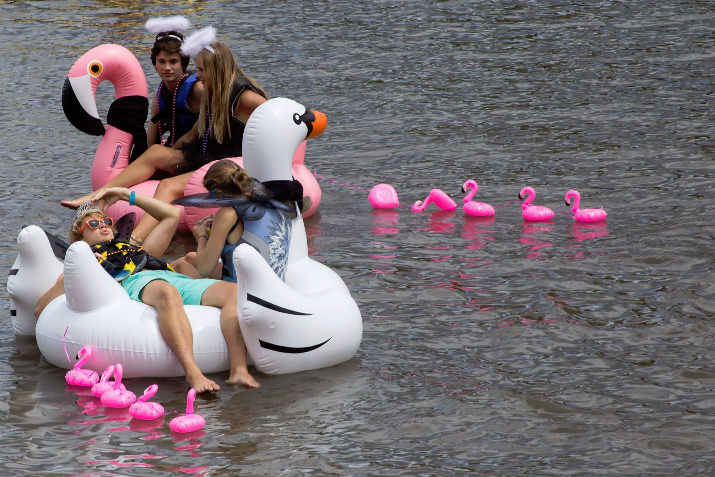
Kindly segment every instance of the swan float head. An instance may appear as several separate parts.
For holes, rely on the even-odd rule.
[[[294,154],[300,143],[306,139],[317,137],[323,132],[327,124],[327,116],[319,111],[310,110],[296,101],[286,98],[274,98],[265,102],[255,109],[247,121],[244,132],[242,145],[244,162],[244,166],[250,175],[260,181],[292,180],[292,163]]]
[[[100,136],[104,134],[105,130],[98,113],[95,96],[98,85],[105,80],[112,82],[115,88],[115,100],[131,96],[138,96],[147,98],[148,92],[146,80],[141,66],[136,58],[128,49],[116,44],[104,44],[91,49],[79,58],[70,69],[64,84],[62,95],[62,103],[65,114],[68,119],[77,129],[88,134]]]

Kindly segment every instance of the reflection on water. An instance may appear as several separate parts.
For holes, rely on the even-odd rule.
[[[158,422],[141,423],[65,385],[63,373],[42,360],[34,340],[14,337],[8,320],[0,321],[0,472],[4,475],[225,475],[241,471],[249,475],[498,474],[711,475],[715,464],[712,400],[713,285],[712,210],[712,5],[707,2],[422,2],[127,2],[1,2],[0,6],[0,77],[8,92],[0,101],[5,153],[0,168],[0,261],[6,274],[15,259],[15,239],[22,226],[32,222],[64,238],[73,212],[59,207],[58,200],[87,193],[91,162],[98,140],[75,130],[64,117],[59,101],[63,79],[78,56],[100,43],[118,42],[137,54],[153,93],[158,79],[148,59],[152,39],[142,26],[149,15],[186,14],[197,28],[212,24],[243,66],[272,96],[288,96],[328,114],[328,129],[308,147],[306,162],[318,174],[323,194],[319,213],[305,221],[310,254],[342,275],[363,313],[365,333],[357,358],[334,368],[284,376],[258,376],[263,387],[250,391],[225,385],[215,397],[199,397],[196,408],[207,420],[201,435],[177,436],[167,423],[185,408],[185,379],[161,379],[156,397],[171,414]],[[495,207],[496,217],[482,220],[457,211],[373,210],[366,192],[377,183],[393,183],[407,205],[437,187],[456,198],[466,177],[478,178],[481,198]],[[574,188],[609,211],[607,223],[582,224],[563,208],[563,191]],[[524,183],[539,191],[539,203],[557,211],[550,223],[524,223],[515,197]],[[176,239],[169,254],[179,256],[196,246],[190,234]],[[8,294],[0,287],[0,312],[10,315]],[[140,379],[125,382],[136,393],[152,381]]]

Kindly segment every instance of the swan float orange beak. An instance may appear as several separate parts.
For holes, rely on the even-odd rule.
[[[325,129],[327,125],[327,116],[322,112],[314,110],[306,110],[303,115],[294,115],[294,121],[298,124],[302,121],[307,127],[308,131],[306,137],[308,139],[319,136]]]

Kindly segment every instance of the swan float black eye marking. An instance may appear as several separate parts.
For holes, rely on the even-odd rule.
[[[313,127],[313,123],[316,119],[315,115],[312,110],[306,108],[306,112],[301,115],[295,112],[293,116],[293,120],[298,126],[301,122],[305,124],[308,130],[308,137],[312,133]]]
[[[262,299],[250,294],[247,294],[247,299],[248,301],[272,310],[287,314],[297,315],[310,316],[310,313],[305,313],[292,310],[279,306]]]

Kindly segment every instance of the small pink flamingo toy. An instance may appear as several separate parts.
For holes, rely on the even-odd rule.
[[[411,210],[414,212],[423,212],[429,204],[433,203],[443,210],[452,211],[457,208],[456,202],[443,191],[439,189],[432,189],[424,202],[420,201],[416,201],[413,205]]]
[[[93,396],[99,398],[105,393],[114,389],[115,381],[109,381],[109,379],[114,373],[115,369],[114,365],[109,365],[104,371],[98,383],[92,386],[91,391]],[[120,383],[120,387],[122,390],[126,389],[124,385]]]
[[[81,366],[89,360],[91,356],[91,346],[85,346],[79,350],[78,355],[79,359],[72,369],[67,372],[65,376],[66,382],[71,385],[76,386],[91,387],[99,381],[99,376],[95,371],[88,369],[82,369]]]
[[[525,194],[528,196],[521,205],[522,211],[522,217],[526,220],[532,220],[536,221],[543,220],[548,220],[554,217],[554,212],[550,208],[542,206],[532,205],[531,204],[535,197],[535,191],[532,187],[526,186],[521,191],[519,194],[519,199],[524,199]]]
[[[470,179],[465,182],[462,187],[462,192],[468,192],[466,196],[463,199],[463,209],[466,214],[479,217],[486,217],[495,216],[495,209],[490,205],[482,202],[472,201],[472,199],[476,194],[478,190],[478,185],[475,181]]]
[[[566,205],[571,205],[571,199],[574,199],[572,209],[576,221],[583,222],[598,222],[606,219],[607,213],[603,208],[597,209],[579,209],[580,199],[580,193],[575,190],[568,190],[565,196],[565,201]]]
[[[185,433],[197,431],[203,428],[205,424],[203,416],[193,413],[193,406],[196,394],[195,390],[191,388],[188,393],[187,398],[186,414],[176,417],[170,421],[170,430],[180,433]]]
[[[129,407],[129,414],[134,418],[144,420],[153,420],[161,417],[164,413],[164,408],[160,403],[146,401],[156,394],[158,388],[158,384],[153,384],[144,391],[143,395],[139,397],[137,401]]]
[[[393,186],[389,184],[382,183],[374,186],[369,192],[368,199],[374,208],[381,209],[391,209],[399,206],[399,202],[397,193]]]
[[[101,395],[101,403],[107,407],[120,408],[124,408],[128,407],[136,401],[136,395],[132,392],[122,388],[123,386],[121,382],[123,372],[123,368],[121,364],[115,364],[115,375],[114,388],[111,390],[106,392]]]

